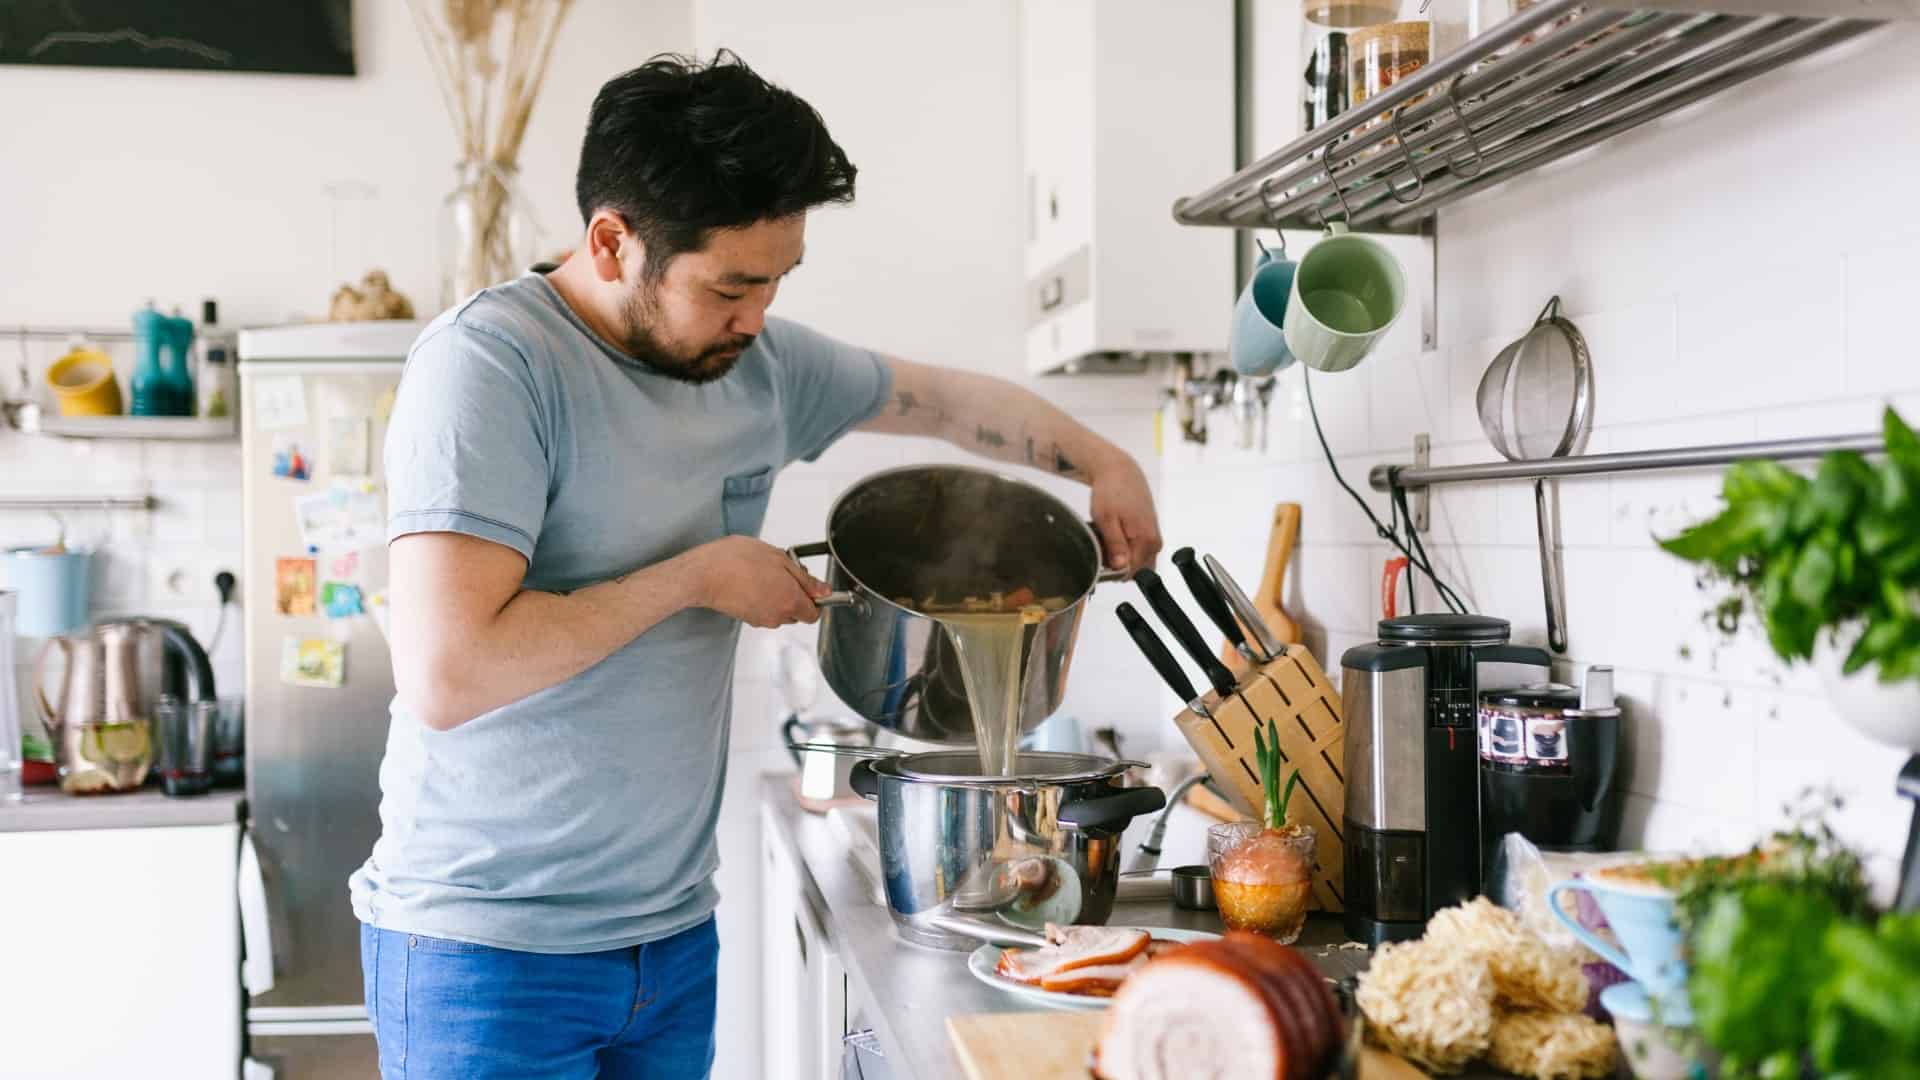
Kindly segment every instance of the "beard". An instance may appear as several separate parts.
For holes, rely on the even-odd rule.
[[[744,351],[755,339],[755,335],[734,335],[721,342],[695,346],[677,341],[660,332],[659,304],[655,287],[643,283],[628,296],[621,306],[621,350],[659,374],[690,384],[704,384],[720,379],[731,371]]]

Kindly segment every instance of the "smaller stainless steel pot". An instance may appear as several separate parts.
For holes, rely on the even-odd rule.
[[[1214,910],[1216,906],[1210,867],[1206,865],[1188,865],[1173,868],[1171,872],[1173,901],[1176,907],[1188,910]]]
[[[800,771],[798,794],[803,808],[822,813],[834,802],[855,797],[847,782],[859,751],[871,748],[874,741],[874,730],[867,722],[851,717],[802,717],[790,714],[782,724],[782,733],[790,756]]]
[[[939,925],[953,913],[1039,930],[1048,922],[1102,925],[1110,917],[1120,874],[1121,834],[1134,817],[1163,808],[1166,796],[1160,789],[1123,787],[1124,772],[1137,763],[1058,753],[1020,753],[1013,777],[978,776],[978,759],[972,751],[947,751],[860,761],[851,772],[852,790],[877,801],[881,867],[889,909],[903,938],[938,948],[968,949],[975,940]]]

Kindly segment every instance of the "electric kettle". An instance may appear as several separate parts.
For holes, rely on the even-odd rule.
[[[183,624],[157,619],[120,619],[98,622],[76,634],[50,638],[40,652],[36,670],[36,689],[54,747],[61,788],[72,795],[135,791],[144,783],[155,756],[154,706],[163,695],[190,702],[215,700],[214,676],[206,652]],[[65,670],[58,699],[51,701],[45,695],[47,663],[56,648],[64,654]]]

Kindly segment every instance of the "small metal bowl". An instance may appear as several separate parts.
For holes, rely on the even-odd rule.
[[[1188,910],[1214,910],[1216,906],[1210,868],[1205,865],[1188,865],[1172,868],[1171,873],[1173,902],[1177,907]]]

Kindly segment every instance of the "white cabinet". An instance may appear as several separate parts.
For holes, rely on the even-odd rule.
[[[839,1080],[846,1019],[846,978],[825,920],[806,890],[804,874],[782,842],[770,809],[762,808],[762,842],[763,902],[762,907],[764,1074],[768,1080]]]
[[[5,959],[0,964],[0,1010],[8,1036],[0,1056],[0,1072],[12,1080],[75,1080],[127,1076],[227,1078],[239,1072],[241,1031],[236,863],[240,827],[226,824],[145,828],[107,828],[0,833],[0,927],[5,927]]]
[[[1092,353],[1224,352],[1234,293],[1232,232],[1177,226],[1169,212],[1175,198],[1194,193],[1232,171],[1235,104],[1233,0],[1193,0],[1175,6],[1151,0],[1024,0],[1021,6],[1020,82],[1024,184],[1025,352],[1030,372],[1072,369]]]

